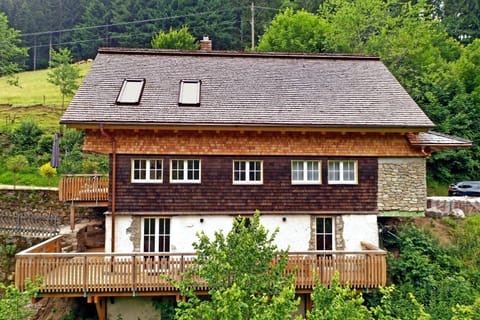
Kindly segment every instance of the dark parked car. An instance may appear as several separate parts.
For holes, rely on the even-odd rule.
[[[460,182],[453,184],[451,184],[448,191],[448,195],[451,196],[480,196],[480,181],[462,181],[464,182]]]

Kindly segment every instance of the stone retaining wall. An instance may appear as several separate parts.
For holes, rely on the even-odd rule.
[[[58,196],[58,191],[52,190],[0,190],[0,211],[4,214],[23,212],[27,212],[42,216],[46,216],[57,215],[61,217],[61,223],[69,224],[69,205],[59,201]]]
[[[461,217],[480,213],[480,197],[429,197],[427,201],[427,208],[426,215],[434,217],[453,216]]]

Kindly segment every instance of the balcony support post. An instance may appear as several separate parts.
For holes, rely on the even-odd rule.
[[[97,312],[98,320],[106,320],[106,302],[105,298],[101,298],[97,296],[94,297],[94,301],[96,308]]]
[[[72,200],[72,202],[70,206],[70,226],[72,232],[75,228],[75,207]]]

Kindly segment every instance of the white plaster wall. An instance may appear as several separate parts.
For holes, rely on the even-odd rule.
[[[197,233],[203,232],[212,240],[215,232],[222,230],[224,234],[228,233],[232,227],[234,216],[219,216],[197,215],[195,216],[176,216],[171,219],[171,252],[175,253],[186,252],[194,252],[192,244],[198,241]],[[279,230],[274,243],[281,249],[289,249],[289,251],[308,251],[311,237],[311,219],[309,215],[270,215],[261,217],[261,223],[272,233],[278,226]],[[360,242],[365,241],[377,246],[379,242],[378,235],[377,219],[376,215],[343,215],[344,226],[343,235],[345,243],[345,250],[352,251],[361,250]],[[116,216],[116,252],[132,252],[134,248],[127,230],[131,225],[133,219],[129,216]],[[111,252],[111,216],[106,216],[106,252]]]
[[[126,230],[132,225],[132,220],[131,216],[120,215],[115,217],[116,224],[116,228],[115,233],[116,234],[115,241],[115,252],[133,252],[134,249],[133,244],[130,239],[130,235]],[[106,217],[106,227],[105,250],[107,252],[111,252],[111,227],[112,223],[111,215]]]
[[[222,230],[225,235],[229,232],[233,224],[234,216],[177,216],[172,218],[171,223],[171,252],[195,252],[191,243],[199,241],[196,234],[203,231],[210,239],[213,239],[215,232]],[[282,215],[270,216],[261,216],[261,223],[269,230],[270,234],[274,232],[275,228],[279,227],[279,232],[275,238],[275,244],[281,249],[289,249],[289,251],[307,251],[310,238],[310,217],[306,215],[304,216],[292,216]],[[282,217],[286,217],[286,221],[284,222]],[[199,221],[203,218],[203,222]]]
[[[309,243],[311,236],[310,216],[306,215],[293,216],[283,215],[270,215],[266,216],[261,216],[261,224],[272,233],[278,226],[279,231],[275,239],[275,243],[279,249],[287,249],[292,252],[297,251],[308,251],[309,247]],[[286,217],[286,221],[282,220]]]
[[[197,233],[203,232],[211,239],[213,239],[214,233],[217,231],[223,230],[224,234],[229,232],[233,223],[234,216],[209,216],[200,215],[196,216],[176,216],[171,219],[170,231],[171,235],[170,239],[171,247],[170,245],[171,252],[194,252],[192,244],[198,241]],[[199,221],[203,218],[203,222]]]
[[[377,215],[343,215],[344,226],[343,235],[345,243],[345,251],[357,251],[362,249],[360,243],[362,241],[378,246],[379,242],[378,236]]]

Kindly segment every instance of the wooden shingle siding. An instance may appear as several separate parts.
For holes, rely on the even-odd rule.
[[[117,155],[117,178],[116,211],[121,212],[169,212],[173,213],[192,212],[212,212],[225,211],[233,213],[258,210],[265,211],[289,211],[293,212],[310,211],[346,211],[369,212],[377,210],[377,158],[369,157],[360,158],[324,157],[259,157],[205,156],[198,157],[184,156],[172,156],[156,155],[164,162],[163,183],[159,184],[147,183],[131,183],[131,159],[138,157],[134,155]],[[296,159],[300,160],[317,159],[322,160],[322,185],[291,185],[291,161]],[[358,160],[358,184],[350,185],[329,185],[327,174],[327,159],[351,159]],[[170,159],[201,159],[201,184],[192,184],[169,183]],[[263,185],[232,185],[232,160],[263,160]]]
[[[153,155],[160,154],[217,155],[265,155],[334,156],[368,156],[372,157],[393,156],[403,157],[422,156],[421,149],[412,147],[404,135],[397,133],[351,133],[331,132],[327,133],[317,132],[265,132],[250,131],[246,132],[236,131],[202,131],[197,130],[187,131],[159,130],[115,130],[108,133],[116,139],[117,154],[125,154]],[[87,130],[83,150],[107,154],[112,152],[111,142],[97,130]]]

